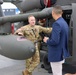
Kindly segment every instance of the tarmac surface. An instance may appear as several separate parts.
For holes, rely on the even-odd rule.
[[[25,60],[15,60],[5,57],[1,55],[0,56],[0,75],[22,75],[22,72],[25,68]],[[33,75],[53,75],[50,73],[48,73],[48,71],[42,68],[41,67],[41,62],[38,67],[33,71]]]

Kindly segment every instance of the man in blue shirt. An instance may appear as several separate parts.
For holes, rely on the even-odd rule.
[[[44,37],[43,41],[47,44],[48,48],[48,61],[50,62],[53,74],[54,75],[62,75],[62,64],[64,63],[65,59],[65,58],[69,57],[68,44],[68,32],[69,30],[68,25],[64,19],[62,17],[62,12],[63,14],[62,9],[61,7],[57,5],[58,6],[54,6],[52,10],[52,16],[55,20],[55,21],[52,26],[53,30],[52,28],[52,34],[51,32],[49,39],[48,37]]]

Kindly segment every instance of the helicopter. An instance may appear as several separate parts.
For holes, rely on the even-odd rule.
[[[27,24],[27,19],[29,15],[33,15],[38,19],[46,19],[46,23],[45,27],[51,27],[52,22],[53,23],[52,19],[53,21],[52,15],[51,17],[52,7],[56,5],[61,5],[61,6],[63,10],[63,18],[65,19],[69,26],[70,31],[69,34],[69,41],[68,45],[71,56],[70,57],[66,59],[66,63],[72,65],[76,65],[75,63],[76,61],[76,57],[75,59],[76,55],[76,49],[75,51],[76,47],[76,42],[75,40],[76,36],[75,31],[76,33],[76,28],[75,23],[76,25],[75,21],[76,15],[75,17],[76,9],[76,0],[62,0],[64,1],[60,0],[0,0],[0,33],[4,35],[4,34],[11,33],[11,23],[17,22],[21,22],[20,23],[22,26],[26,24]],[[1,4],[4,2],[10,2],[17,6],[17,7],[20,11],[20,14],[8,16],[4,16],[2,11]],[[44,68],[47,70],[49,70],[50,66],[49,68],[49,63],[47,61],[47,47],[46,45],[42,40],[41,44],[40,53],[41,51],[41,56],[42,58],[41,59],[43,63]],[[9,57],[12,55],[7,56]],[[43,33],[42,36],[44,36]],[[2,54],[1,51],[0,53]],[[23,25],[22,23],[23,21]],[[2,36],[1,34],[0,36]],[[7,52],[6,54],[8,54]],[[3,55],[5,55],[4,53]],[[11,35],[10,36],[11,38]]]

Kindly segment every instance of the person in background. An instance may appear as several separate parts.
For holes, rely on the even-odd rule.
[[[44,27],[45,25],[46,20],[44,19],[39,19],[38,24]]]
[[[68,48],[68,32],[69,30],[68,25],[64,19],[62,18],[62,14],[63,12],[61,6],[57,5],[53,7],[52,12],[52,16],[55,20],[55,21],[52,25],[52,32],[50,36],[51,37],[44,37],[43,41],[47,44],[48,48],[48,63],[49,61],[52,69],[53,75],[62,75],[62,65],[64,62],[66,58],[70,56]]]
[[[32,75],[33,70],[37,67],[40,62],[40,57],[39,53],[40,55],[39,51],[40,53],[38,46],[40,41],[39,37],[40,39],[40,33],[42,32],[47,33],[51,33],[52,29],[50,26],[50,28],[46,28],[39,25],[35,25],[36,21],[35,17],[33,15],[29,15],[28,18],[28,20],[29,24],[22,27],[17,30],[14,34],[20,35],[25,37],[31,41],[35,44],[36,50],[35,54],[30,58],[26,60],[26,68],[23,72],[22,71],[23,75]]]

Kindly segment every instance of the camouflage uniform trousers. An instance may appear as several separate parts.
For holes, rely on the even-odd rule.
[[[26,60],[26,71],[27,69],[30,73],[30,75],[32,75],[32,71],[39,65],[40,61],[40,55],[38,45],[37,43],[35,46],[36,47],[36,51],[34,55],[30,58]]]

